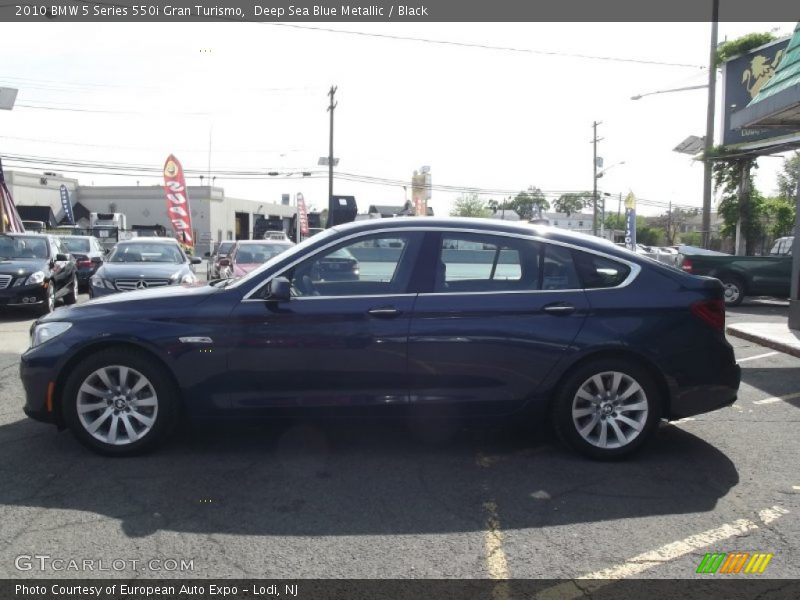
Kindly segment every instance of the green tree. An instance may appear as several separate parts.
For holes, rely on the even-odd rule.
[[[691,232],[681,233],[680,238],[681,244],[686,245],[701,247],[703,242],[703,237],[701,232],[695,232]]]
[[[769,32],[762,33],[751,33],[732,40],[723,42],[718,45],[716,56],[716,63],[719,65],[737,56],[775,40],[775,35]]]
[[[545,197],[544,193],[538,188],[530,185],[527,190],[519,192],[508,204],[507,208],[516,212],[522,220],[527,221],[550,208],[550,204]]]
[[[450,214],[457,217],[487,217],[491,215],[491,211],[483,200],[481,200],[477,194],[464,194],[457,198]]]
[[[791,157],[784,159],[782,171],[778,173],[778,191],[781,198],[789,199],[795,203],[798,186],[798,179],[800,175],[800,152],[796,151]]]
[[[766,233],[771,237],[774,238],[790,235],[794,228],[796,211],[795,200],[782,197],[775,198],[767,198],[763,201],[762,210],[762,217],[765,222]]]
[[[729,152],[722,148],[715,148],[709,156],[714,162],[713,169],[715,189],[723,193],[718,206],[718,212],[723,218],[721,233],[723,237],[735,237],[737,225],[741,220],[741,231],[746,241],[745,254],[750,256],[754,253],[758,243],[764,233],[762,217],[764,198],[754,186],[753,169],[758,167],[754,157],[728,156],[736,152]],[[745,202],[740,202],[740,185],[746,182],[746,190],[742,198]]]
[[[574,213],[578,213],[587,207],[592,203],[593,196],[592,192],[581,192],[577,193],[568,193],[561,196],[553,203],[553,207],[557,212],[564,213],[568,216]]]

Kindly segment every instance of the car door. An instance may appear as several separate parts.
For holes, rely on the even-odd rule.
[[[409,287],[422,233],[416,232],[388,232],[356,236],[318,250],[275,275],[288,278],[292,286],[292,298],[287,302],[277,303],[265,298],[266,284],[243,300],[230,314],[230,336],[228,363],[228,384],[231,406],[243,412],[276,407],[305,407],[388,406],[407,403],[407,337],[415,296]],[[335,276],[330,269],[331,259],[347,255],[353,260],[337,261]],[[388,242],[391,247],[380,247],[381,242]]]
[[[567,354],[587,315],[588,303],[568,248],[521,237],[479,233],[444,232],[427,247],[433,256],[432,280],[426,292],[420,294],[416,302],[409,335],[409,370],[410,402],[417,405],[462,404],[461,410],[481,412],[504,412],[518,407],[534,395],[547,375],[560,359]]]

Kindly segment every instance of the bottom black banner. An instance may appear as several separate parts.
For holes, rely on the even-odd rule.
[[[563,600],[585,598],[596,600],[638,599],[647,600],[701,598],[733,600],[743,599],[778,600],[800,598],[800,580],[711,578],[707,579],[673,580],[366,580],[219,580],[189,579],[177,580],[115,580],[111,579],[77,580],[0,580],[0,599],[5,600],[195,600],[210,598],[221,600],[375,600],[481,599],[496,600]]]

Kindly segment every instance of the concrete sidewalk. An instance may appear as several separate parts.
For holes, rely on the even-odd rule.
[[[770,322],[739,322],[731,324],[726,327],[726,333],[732,336],[742,338],[779,351],[795,356],[800,358],[800,331],[789,329],[787,322],[776,323]]]

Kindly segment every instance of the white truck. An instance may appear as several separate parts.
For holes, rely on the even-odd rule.
[[[106,213],[90,212],[90,222],[91,234],[99,239],[104,248],[111,249],[118,241],[124,237],[127,226],[126,215],[122,213]]]

